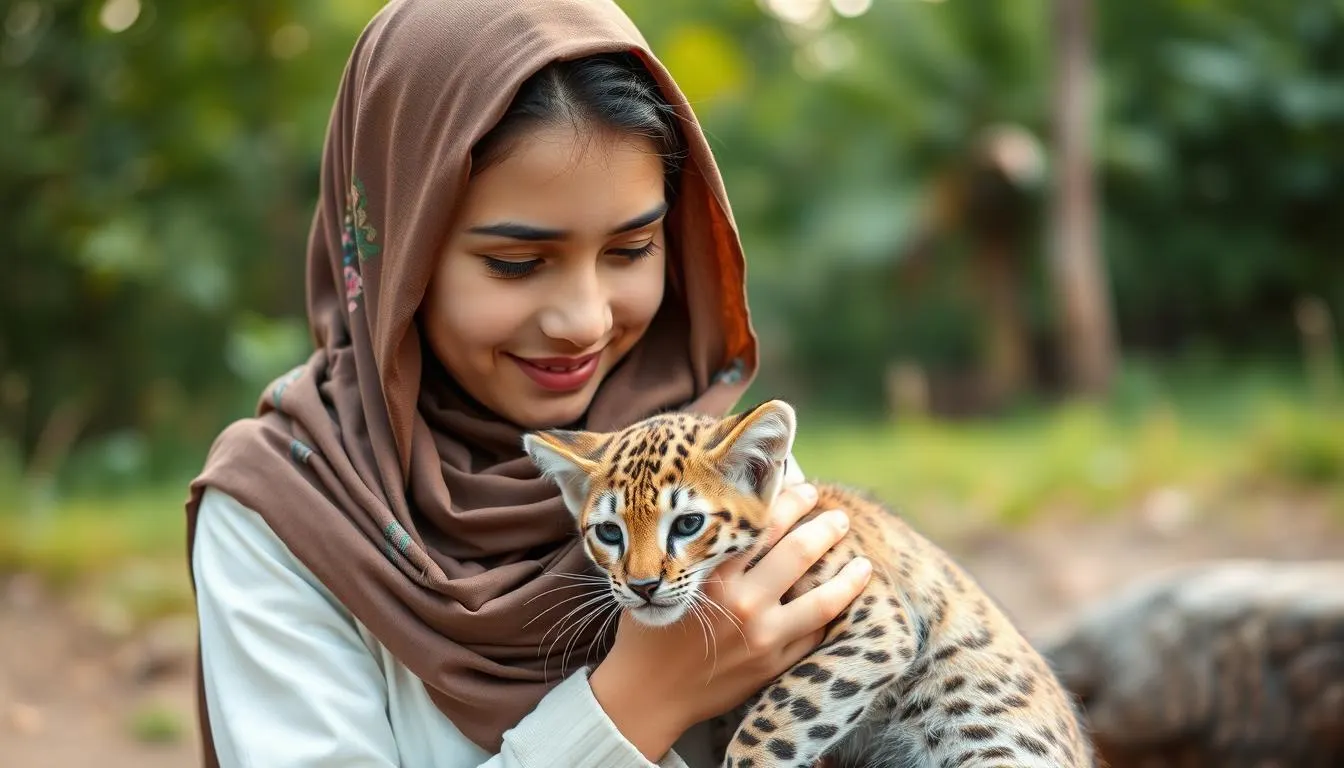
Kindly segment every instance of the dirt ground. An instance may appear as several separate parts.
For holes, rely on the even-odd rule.
[[[160,622],[135,637],[114,639],[79,601],[50,599],[50,591],[29,576],[0,574],[0,764],[8,768],[97,765],[107,768],[153,768],[197,765],[197,742],[193,718],[192,631],[189,617]],[[1071,610],[1134,579],[1171,566],[1215,557],[1261,557],[1295,559],[1344,557],[1344,525],[1328,516],[1324,502],[1271,497],[1237,499],[1235,515],[1211,508],[1198,513],[1178,493],[1157,494],[1121,518],[1077,520],[1055,517],[1018,530],[960,534],[941,540],[1033,636],[1058,627]],[[143,735],[164,720],[176,738],[154,744]]]

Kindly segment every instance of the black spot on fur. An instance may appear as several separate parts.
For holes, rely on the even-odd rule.
[[[791,675],[797,677],[804,678],[815,684],[819,684],[824,683],[832,677],[832,673],[813,662],[806,662],[792,670]]]
[[[1046,744],[1030,736],[1023,734],[1018,734],[1014,740],[1019,746],[1036,755],[1040,756],[1044,756],[1048,754],[1049,750]]]
[[[896,677],[895,673],[882,676],[871,682],[867,687],[868,690],[876,690],[885,687],[894,681]]]
[[[831,649],[825,654],[829,656],[844,657],[850,657],[857,656],[860,652],[859,648],[852,646],[839,646]]]
[[[891,658],[891,654],[883,650],[877,650],[875,651],[868,651],[863,654],[864,659],[870,662],[879,664],[888,662]]]
[[[744,729],[739,731],[737,738],[739,742],[748,747],[756,747],[760,742],[759,738]]]
[[[772,720],[762,717],[758,717],[752,722],[752,726],[764,733],[771,733],[775,731],[776,727]]]
[[[726,522],[732,521],[732,514],[725,510],[720,510],[712,512],[712,516],[720,519]]]
[[[957,654],[961,649],[957,646],[947,646],[936,651],[933,657],[935,661],[944,661]]]
[[[792,759],[796,753],[796,748],[792,742],[776,738],[767,743],[766,748],[776,757],[780,759]]]
[[[800,696],[793,700],[790,709],[792,714],[797,720],[804,721],[815,719],[820,713],[820,709],[810,701]]]
[[[996,716],[1002,714],[1007,711],[1007,708],[999,705],[986,705],[981,707],[981,713],[986,716]]]
[[[980,752],[980,757],[988,759],[993,758],[1003,759],[1012,758],[1015,754],[1013,750],[1007,747],[1001,746],[985,749]]]
[[[852,615],[851,619],[853,623],[859,623],[870,617],[870,610],[867,608],[858,608]]]
[[[985,741],[993,738],[997,735],[998,730],[991,726],[975,724],[960,727],[959,732],[963,738],[974,741]]]
[[[947,679],[944,683],[943,688],[943,693],[948,694],[956,691],[963,687],[966,681],[964,676],[957,675]]]
[[[837,678],[832,684],[830,688],[830,694],[836,698],[842,699],[851,697],[857,694],[860,689],[859,683],[841,678]]]
[[[863,709],[859,708],[849,715],[846,719],[845,724],[851,724],[858,720],[863,713]]]
[[[886,628],[881,625],[874,625],[862,636],[865,638],[873,639],[885,636],[887,631]]]
[[[834,725],[825,724],[813,725],[808,731],[807,734],[809,738],[820,740],[830,739],[838,733],[838,727]]]
[[[982,681],[976,687],[981,691],[989,695],[992,695],[997,693],[999,689],[999,684],[993,681]]]
[[[986,629],[982,629],[978,634],[965,637],[958,641],[959,645],[968,649],[978,649],[983,648],[991,644],[993,640],[993,634]]]
[[[916,699],[906,704],[902,710],[898,719],[902,721],[912,720],[926,713],[932,705],[934,701],[927,699]]]
[[[973,707],[972,703],[963,699],[957,699],[947,703],[944,708],[947,714],[951,716],[958,716],[967,714]]]
[[[768,695],[771,700],[778,702],[782,701],[788,698],[790,694],[787,688],[780,686],[771,689]]]
[[[869,595],[864,597],[862,601],[862,605],[867,606],[872,606],[876,599],[875,595]]]
[[[1025,697],[1014,694],[1005,697],[1002,701],[1003,704],[1009,707],[1018,708],[1024,708],[1029,705],[1029,701]]]

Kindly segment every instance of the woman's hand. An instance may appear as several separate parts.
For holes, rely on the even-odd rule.
[[[845,609],[866,585],[872,568],[864,558],[853,561],[832,578],[785,605],[780,599],[846,533],[848,518],[839,510],[824,513],[777,539],[815,506],[818,496],[811,485],[797,485],[783,492],[772,508],[772,532],[758,546],[769,551],[748,571],[751,553],[722,564],[704,586],[704,594],[724,610],[703,606],[699,611],[700,622],[689,616],[667,627],[651,628],[622,615],[612,649],[589,678],[595,697],[623,735],[651,761],[657,762],[689,726],[735,708],[819,645],[827,625]]]

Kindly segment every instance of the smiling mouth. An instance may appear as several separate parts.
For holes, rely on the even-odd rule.
[[[514,355],[508,355],[530,379],[544,389],[554,392],[570,392],[580,389],[588,383],[597,371],[601,356],[601,351],[579,357],[560,357],[526,358]]]

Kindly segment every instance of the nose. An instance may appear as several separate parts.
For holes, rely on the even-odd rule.
[[[655,578],[642,579],[636,580],[632,579],[627,582],[629,588],[646,602],[652,602],[654,593],[662,583],[661,577],[653,577]]]
[[[565,341],[580,349],[589,349],[600,343],[612,328],[613,320],[610,302],[595,265],[585,265],[575,269],[575,274],[553,292],[551,305],[541,318],[541,331],[550,338]]]

